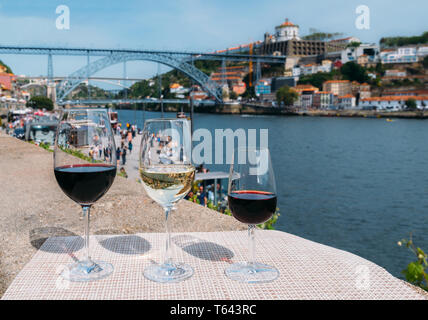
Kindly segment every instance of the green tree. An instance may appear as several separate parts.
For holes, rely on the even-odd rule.
[[[361,83],[366,82],[370,79],[369,78],[367,74],[366,69],[358,64],[352,61],[346,63],[341,67],[340,71],[344,79],[352,81],[356,81]]]
[[[231,92],[230,90],[229,97],[230,99],[235,100],[236,100],[238,96],[237,93],[232,90]]]
[[[423,60],[422,59],[422,64],[425,69],[428,69],[428,56],[425,56]]]
[[[380,45],[384,47],[396,47],[415,44],[424,44],[428,43],[428,31],[426,31],[419,36],[414,36],[406,37],[402,36],[394,37],[389,37],[381,38],[380,41]]]
[[[144,80],[137,82],[130,87],[130,96],[133,98],[144,98],[150,96],[155,96],[155,91],[156,87],[158,89],[157,83],[151,86],[148,84],[151,83],[147,80]],[[157,91],[156,93],[156,97],[158,95]]]
[[[276,93],[276,98],[279,105],[281,105],[281,101],[285,106],[290,106],[294,104],[294,103],[298,98],[298,93],[292,89],[288,86],[284,86],[280,88],[279,88]]]
[[[322,90],[323,83],[326,81],[331,80],[338,74],[335,70],[334,72],[324,73],[317,73],[303,76],[299,79],[298,84],[310,84]]]
[[[360,46],[361,44],[361,42],[356,42],[354,41],[350,43],[346,46],[349,47],[356,48]]]
[[[43,109],[49,110],[47,111],[53,110],[54,105],[51,99],[45,96],[33,96],[27,103],[27,107],[42,109],[45,108]]]
[[[253,87],[255,86],[249,87],[247,85],[246,90],[242,95],[243,98],[255,98],[256,96],[255,91],[255,87]]]
[[[320,31],[315,28],[310,28],[309,30],[310,34],[302,37],[303,40],[313,40],[324,41],[331,40],[338,37],[343,35],[343,33],[339,32],[329,33]]]
[[[416,100],[412,98],[410,99],[408,99],[405,104],[406,106],[406,110],[413,111],[417,109],[417,107]]]
[[[385,69],[384,65],[380,62],[379,61],[376,65],[375,70],[375,72],[381,76],[384,76],[385,74]]]

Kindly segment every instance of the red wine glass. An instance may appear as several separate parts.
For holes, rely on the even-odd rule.
[[[255,261],[255,242],[254,238],[256,225],[263,223],[271,219],[276,210],[277,199],[275,179],[268,148],[239,148],[234,151],[231,163],[229,175],[228,196],[228,204],[234,218],[243,223],[248,225],[250,259],[246,262],[239,262],[231,265],[225,271],[226,276],[234,280],[249,283],[269,282],[274,280],[278,277],[279,272],[275,267],[260,263]]]
[[[55,177],[62,191],[72,200],[81,205],[85,222],[84,249],[84,258],[68,266],[63,270],[62,275],[67,280],[80,282],[101,279],[112,273],[113,267],[110,263],[92,260],[89,251],[89,233],[90,207],[107,192],[114,180],[117,166],[114,137],[112,131],[108,114],[105,109],[64,109],[61,114],[55,137],[54,160],[54,171]]]

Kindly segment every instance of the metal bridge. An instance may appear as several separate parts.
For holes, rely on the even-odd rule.
[[[95,105],[118,104],[131,104],[135,103],[152,104],[157,104],[161,103],[170,104],[190,104],[190,101],[187,99],[169,99],[147,98],[142,99],[90,99],[72,100],[68,100],[62,101],[57,104],[62,105]],[[202,105],[215,105],[215,100],[195,100],[193,103],[195,106]]]
[[[44,55],[48,57],[47,71],[48,81],[48,87],[55,88],[55,96],[58,104],[62,104],[66,97],[70,93],[82,82],[90,79],[92,75],[112,65],[120,63],[124,63],[124,73],[126,73],[126,62],[139,60],[150,61],[169,66],[182,72],[199,84],[201,88],[213,96],[218,102],[222,102],[222,87],[214,81],[207,75],[195,67],[193,62],[197,60],[221,60],[223,67],[227,61],[250,61],[257,64],[259,69],[260,63],[285,63],[285,56],[265,56],[241,54],[219,53],[211,53],[176,51],[135,50],[133,49],[108,49],[74,48],[36,47],[14,46],[0,46],[0,54]],[[59,84],[55,86],[53,74],[53,55],[72,56],[87,56],[87,64],[64,79]],[[101,57],[92,62],[90,60],[91,57]]]

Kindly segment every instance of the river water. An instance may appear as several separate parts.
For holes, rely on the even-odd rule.
[[[412,233],[414,242],[424,250],[428,250],[428,120],[399,119],[389,122],[384,119],[257,116],[199,114],[194,114],[194,128],[218,129],[268,129],[270,150],[277,183],[278,205],[281,215],[275,226],[280,230],[359,255],[383,267],[395,276],[402,278],[401,271],[414,257],[408,249],[397,245],[398,241]],[[137,123],[141,128],[143,119],[160,117],[161,113],[119,110],[119,121]],[[209,169],[228,171],[226,166],[208,165]],[[166,114],[164,115],[175,118],[175,114]]]

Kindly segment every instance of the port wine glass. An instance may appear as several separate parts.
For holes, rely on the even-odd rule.
[[[115,179],[117,166],[114,140],[108,114],[105,109],[64,109],[61,113],[56,133],[54,153],[54,171],[55,177],[62,191],[72,200],[81,205],[85,222],[84,247],[84,258],[68,266],[63,270],[62,275],[66,280],[82,282],[100,279],[112,273],[113,267],[110,263],[92,260],[89,250],[89,233],[90,207],[107,192]]]
[[[232,159],[229,173],[228,196],[228,204],[234,218],[243,223],[248,224],[249,246],[250,259],[246,262],[241,262],[235,263],[225,269],[226,276],[237,281],[249,283],[269,282],[274,280],[279,276],[279,272],[275,267],[260,263],[255,261],[255,233],[256,225],[266,222],[272,217],[276,210],[277,199],[274,173],[271,162],[269,150],[266,148],[246,148],[244,147],[235,149]]]
[[[165,283],[168,282],[178,282],[186,279],[192,276],[193,272],[192,267],[181,263],[173,262],[170,255],[171,245],[171,239],[169,225],[169,216],[174,204],[184,197],[191,189],[195,174],[195,169],[191,162],[191,134],[189,121],[185,119],[152,119],[146,121],[143,131],[140,152],[140,174],[141,182],[147,194],[164,209],[165,215],[166,242],[164,254],[163,263],[159,264],[153,264],[144,269],[144,276],[152,281]]]

